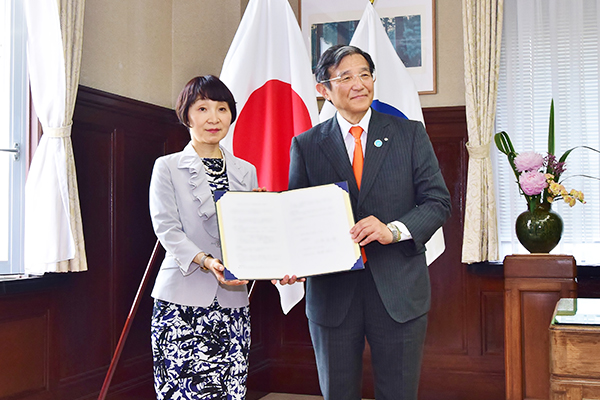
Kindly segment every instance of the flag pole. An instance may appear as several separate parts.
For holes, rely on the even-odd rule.
[[[156,261],[158,250],[161,246],[159,240],[157,240],[136,295],[123,329],[112,359],[99,395],[98,400],[103,400],[105,399],[118,362],[119,360],[135,315],[141,301],[143,292],[144,292],[150,277],[152,268]]]

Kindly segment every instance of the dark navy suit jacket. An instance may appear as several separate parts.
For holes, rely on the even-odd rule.
[[[400,221],[409,229],[413,239],[383,246],[376,242],[368,244],[365,248],[368,261],[367,266],[371,271],[379,293],[390,316],[398,322],[405,322],[426,313],[430,306],[430,281],[424,253],[424,245],[449,216],[451,211],[450,195],[446,186],[430,141],[422,123],[408,120],[373,111],[369,126],[361,188],[359,192],[339,126],[335,116],[292,139],[289,185],[291,189],[348,181],[351,202],[356,222],[372,214],[385,224],[394,221]],[[357,280],[363,274],[352,271],[307,278],[306,314],[311,321],[326,326],[338,326],[346,316]]]

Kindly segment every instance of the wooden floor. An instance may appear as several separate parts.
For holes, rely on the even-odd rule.
[[[321,400],[324,398],[321,396],[302,395],[296,394],[271,393],[263,397],[259,400]]]
[[[321,400],[324,398],[321,396],[302,395],[296,394],[271,393],[263,397],[259,400]]]

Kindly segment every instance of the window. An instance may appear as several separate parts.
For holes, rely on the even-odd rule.
[[[0,274],[10,274],[23,272],[22,252],[23,199],[26,164],[25,156],[27,120],[27,98],[28,93],[25,50],[26,34],[22,2],[18,0],[0,0],[0,150],[0,209]]]
[[[547,149],[548,125],[551,99],[555,102],[556,155],[560,157],[568,149],[582,144],[600,150],[598,81],[599,77],[599,0],[547,1],[528,1],[506,0],[504,6],[504,21],[497,107],[496,131],[505,131],[511,136],[516,152],[535,151],[545,156]],[[565,187],[583,190],[588,204],[578,204],[571,208],[560,200],[551,207],[563,217],[564,229],[561,241],[552,253],[572,254],[579,265],[600,265],[600,254],[597,250],[600,242],[600,181],[575,176],[564,182]],[[495,159],[500,256],[516,253],[526,253],[516,238],[514,224],[518,215],[527,209],[525,199],[520,194],[505,156],[497,151]],[[600,154],[584,149],[577,149],[567,157],[567,169],[561,179],[580,174],[600,177]]]

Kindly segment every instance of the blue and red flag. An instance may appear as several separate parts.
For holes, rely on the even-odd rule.
[[[379,16],[371,3],[367,2],[365,10],[353,34],[350,44],[367,52],[372,58],[375,65],[376,80],[374,84],[374,99],[371,107],[380,112],[399,116],[408,119],[420,121],[424,124],[423,115],[418,92],[414,81],[396,52],[385,30]],[[426,244],[426,257],[428,265],[441,255],[445,249],[445,243],[441,227]],[[321,122],[331,118],[335,113],[335,107],[327,101],[322,108],[320,115]]]

